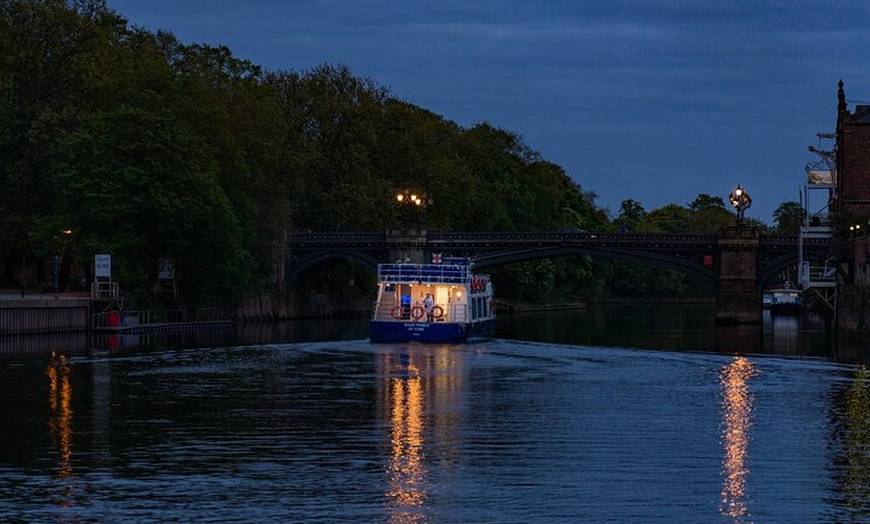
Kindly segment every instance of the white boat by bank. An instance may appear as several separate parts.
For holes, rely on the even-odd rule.
[[[770,298],[769,307],[771,314],[784,315],[800,315],[804,309],[803,299],[801,290],[786,285],[786,287],[769,290]]]

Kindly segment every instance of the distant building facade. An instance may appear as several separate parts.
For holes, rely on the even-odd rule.
[[[857,105],[851,114],[848,109],[842,79],[838,86],[838,111],[836,133],[836,162],[837,192],[833,197],[832,211],[839,214],[870,217],[870,105]]]

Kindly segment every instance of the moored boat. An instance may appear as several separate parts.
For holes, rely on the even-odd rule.
[[[493,286],[488,276],[473,273],[471,260],[463,257],[435,257],[435,262],[427,264],[412,264],[408,263],[380,264],[378,268],[378,292],[370,325],[370,341],[375,342],[400,342],[453,343],[473,342],[490,338],[495,327],[495,309],[493,303]]]
[[[769,291],[770,295],[770,300],[769,309],[771,314],[786,315],[798,315],[802,313],[804,308],[801,290],[786,285],[786,287],[777,289],[772,289]]]

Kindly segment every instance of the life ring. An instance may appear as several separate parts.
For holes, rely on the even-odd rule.
[[[432,311],[432,315],[434,319],[438,319],[442,318],[444,314],[444,309],[440,306],[437,305],[433,307]]]
[[[391,311],[391,316],[395,319],[397,320],[402,319],[401,318],[403,314],[403,310],[402,306],[395,306]]]
[[[425,313],[424,308],[419,304],[415,304],[411,309],[410,313],[411,317],[415,320],[419,320]]]

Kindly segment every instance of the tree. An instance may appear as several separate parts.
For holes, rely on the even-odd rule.
[[[688,225],[690,216],[689,210],[676,204],[669,204],[661,208],[652,211],[648,213],[646,223],[652,232],[659,232],[672,233],[685,232],[689,229]]]
[[[37,248],[33,233],[42,216],[53,209],[48,180],[49,169],[45,153],[84,114],[101,101],[96,88],[115,72],[117,44],[125,28],[124,20],[107,9],[102,0],[51,1],[5,0],[0,5],[0,138],[0,227],[0,258],[18,257]]]
[[[726,208],[724,200],[720,197],[715,197],[708,194],[699,194],[693,202],[689,203],[688,208],[689,212],[688,231],[699,233],[718,233],[733,223],[733,216]]]
[[[788,234],[799,234],[801,222],[804,214],[802,206],[798,202],[790,201],[781,203],[773,213],[775,231],[779,233]]]
[[[116,261],[118,276],[128,289],[143,289],[154,278],[159,258],[174,258],[182,284],[189,298],[236,289],[249,281],[250,260],[243,248],[241,229],[230,200],[219,184],[218,163],[200,137],[174,115],[164,110],[151,110],[122,106],[113,111],[95,114],[83,120],[79,128],[59,141],[52,155],[51,183],[57,208],[50,216],[49,223],[66,224],[75,231],[77,247],[83,255],[90,253],[111,253]]]
[[[641,224],[647,219],[647,213],[643,207],[638,201],[632,199],[622,200],[620,207],[620,214],[616,217],[615,222],[620,228],[624,228],[631,231],[637,230]]]
[[[725,201],[720,197],[715,197],[705,193],[702,193],[697,196],[694,201],[689,204],[688,208],[691,212],[696,213],[713,210],[726,210]]]

